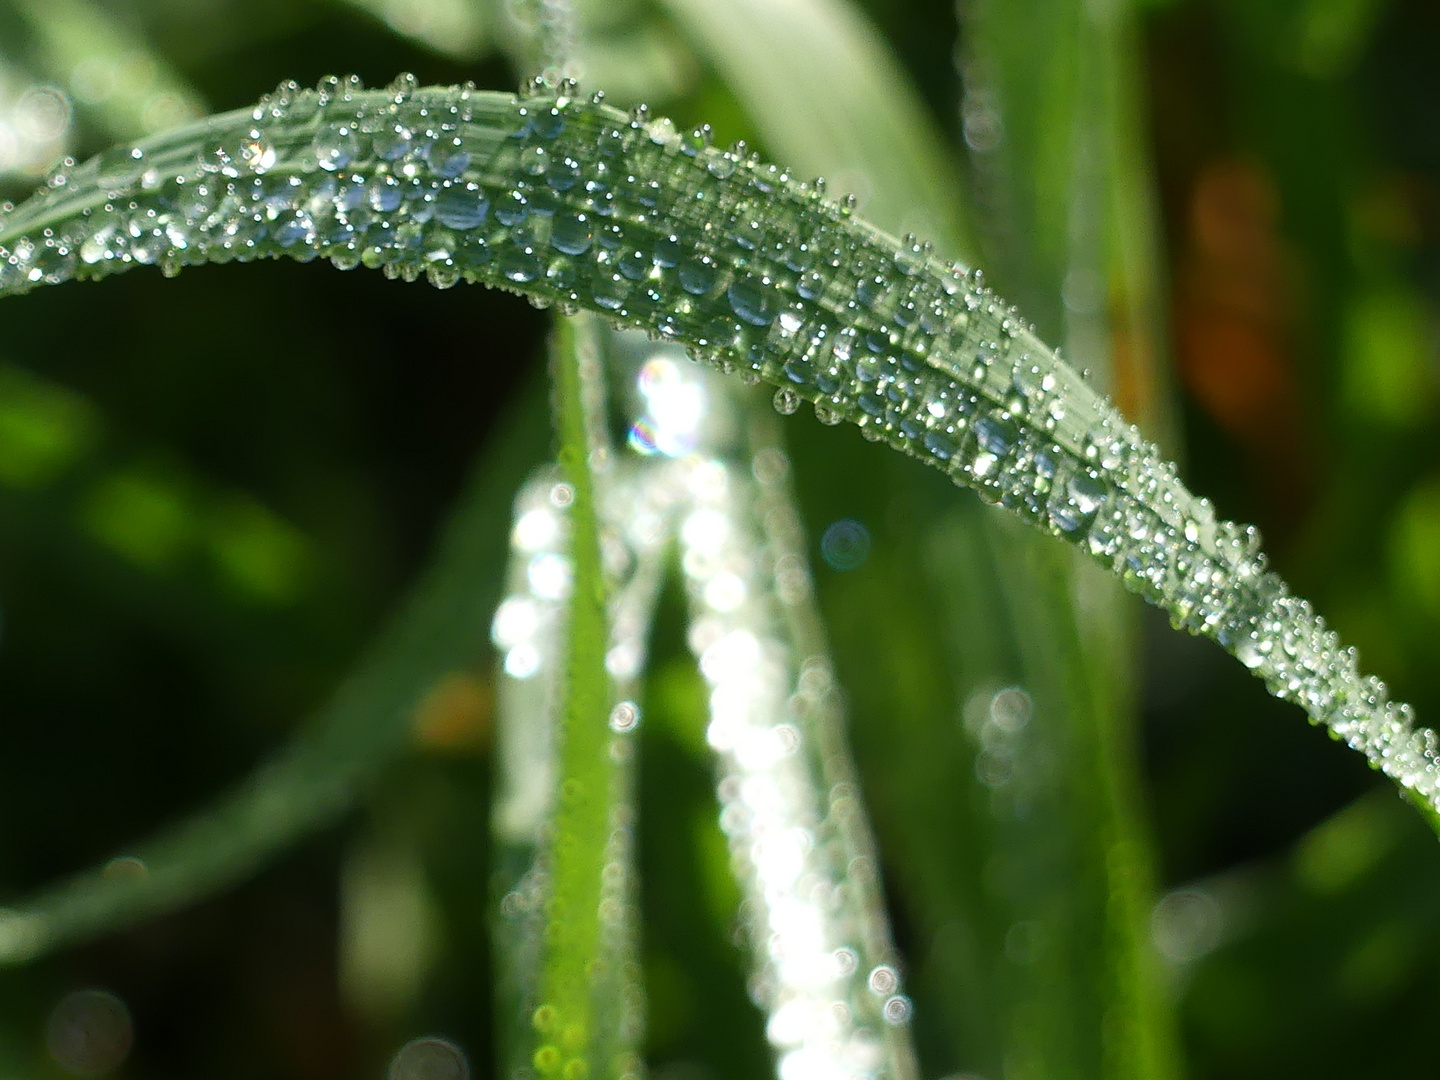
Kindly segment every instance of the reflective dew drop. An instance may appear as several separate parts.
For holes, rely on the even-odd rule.
[[[799,409],[802,399],[796,391],[787,387],[783,387],[776,390],[772,400],[775,410],[782,415],[792,415]]]

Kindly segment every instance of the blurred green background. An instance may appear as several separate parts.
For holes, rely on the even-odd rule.
[[[971,255],[1073,358],[1089,319],[1105,322],[1116,396],[1227,516],[1259,524],[1277,567],[1422,717],[1440,710],[1440,9],[1425,0],[1049,0],[1031,4],[869,0],[861,6],[912,82],[960,177],[953,198],[971,224]],[[318,264],[201,267],[168,282],[151,271],[6,300],[0,338],[0,906],[114,855],[243,778],[325,704],[423,569],[477,459],[496,492],[541,456],[543,316],[515,298],[471,288],[446,293]],[[55,1053],[55,1034],[79,991],[103,990],[125,1005],[134,1040],[114,1076],[379,1077],[409,1039],[440,1035],[466,1054],[471,1076],[491,1075],[487,835],[494,659],[479,646],[435,688],[355,810],[211,899],[0,973],[0,1080],[90,1075],[103,1064]],[[1177,1010],[1187,1076],[1198,1078],[1431,1074],[1440,980],[1440,843],[1380,779],[1210,645],[1181,636],[1136,602],[1134,671],[1143,789],[1161,889],[1149,924]],[[911,980],[924,1074],[1009,1076],[987,1064],[985,1012],[955,980],[972,926],[926,919],[918,894],[948,887],[943,853],[967,841],[906,770],[915,752],[970,778],[976,759],[961,713],[982,692],[949,657],[986,641],[948,642],[918,566],[945,560],[976,500],[845,429],[823,428],[807,415],[787,422],[820,588]],[[525,50],[523,20],[488,0],[0,0],[0,194],[22,198],[56,159],[252,101],[280,80],[354,71],[378,85],[407,69],[423,81],[514,87]],[[665,1080],[740,1080],[771,1068],[733,935],[734,905],[702,738],[703,690],[685,648],[678,597],[667,597],[656,632],[642,743],[640,851],[650,1067]],[[758,100],[676,3],[580,2],[587,83],[775,153],[789,89]],[[1100,274],[1128,251],[1083,262],[1085,208],[1047,222],[1048,191],[1099,199],[1141,239],[1127,269]],[[1130,96],[1095,121],[1114,153],[1086,136],[1083,71],[1103,54]],[[842,518],[869,530],[869,558],[844,570],[825,565],[818,538]],[[496,545],[469,603],[483,633],[505,569]],[[734,14],[741,37],[766,38],[760,6],[734,3]],[[508,495],[483,504],[495,537],[505,537]],[[1067,21],[1119,27],[1102,50],[1077,30]],[[877,655],[876,627],[899,639]],[[119,858],[111,877],[146,871]]]

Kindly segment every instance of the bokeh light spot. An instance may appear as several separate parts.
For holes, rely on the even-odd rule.
[[[468,1080],[469,1071],[467,1057],[460,1048],[446,1039],[435,1037],[424,1037],[413,1040],[400,1049],[392,1060],[388,1075],[389,1080]]]
[[[133,1045],[133,1031],[130,1013],[123,1001],[109,991],[90,989],[68,994],[60,1000],[50,1014],[46,1029],[47,1045],[53,1059],[68,1074],[84,1077],[98,1077],[110,1072],[124,1061]]]
[[[825,562],[836,570],[845,571],[857,569],[867,560],[871,549],[870,533],[863,524],[852,519],[842,519],[831,524],[824,532],[821,542],[821,553]]]

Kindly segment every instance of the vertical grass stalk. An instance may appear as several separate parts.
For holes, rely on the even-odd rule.
[[[502,781],[496,816],[498,890],[501,894],[497,946],[507,982],[501,995],[502,1067],[533,1067],[541,1077],[585,1078],[639,1075],[635,1050],[642,1014],[634,963],[633,796],[628,734],[639,720],[633,701],[616,701],[639,673],[658,584],[662,526],[615,535],[633,521],[657,518],[634,503],[634,490],[608,486],[611,459],[603,440],[603,403],[594,335],[582,320],[563,320],[557,326],[552,354],[560,465],[558,474],[533,483],[519,500],[513,538],[512,593],[497,611],[493,635],[503,654],[501,761]],[[602,507],[608,502],[613,528],[602,538]],[[609,603],[610,581],[623,582]]]
[[[721,819],[742,890],[752,962],[751,994],[766,1013],[766,1029],[782,1080],[858,1075],[913,1080],[916,1068],[907,1028],[911,1011],[880,898],[877,869],[859,792],[839,733],[834,673],[812,626],[810,577],[799,541],[799,521],[784,487],[788,464],[780,448],[769,442],[755,453],[744,424],[751,402],[715,377],[688,365],[674,348],[654,353],[641,372],[641,386],[650,404],[639,429],[651,453],[672,453],[685,490],[680,537],[681,562],[690,603],[689,641],[711,694],[707,741],[716,753]]]

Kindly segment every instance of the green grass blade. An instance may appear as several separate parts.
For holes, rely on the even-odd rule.
[[[774,167],[709,148],[638,111],[630,119],[563,88],[524,100],[461,88],[419,91],[410,80],[368,95],[354,82],[333,81],[314,95],[285,87],[255,108],[167,138],[103,155],[0,219],[0,295],[155,261],[173,271],[195,262],[325,254],[342,267],[367,265],[448,287],[465,278],[581,308],[682,343],[698,358],[772,382],[784,412],[809,399],[825,420],[849,421],[1080,549],[1191,632],[1217,640],[1260,676],[1274,695],[1299,704],[1397,782],[1440,805],[1436,740],[1376,679],[1360,677],[1357,660],[1315,612],[1268,569],[1256,531],[1216,519],[1211,505],[1183,487],[1172,464],[972,274],[936,259],[924,244],[897,242]],[[405,158],[396,177],[386,153]]]
[[[601,561],[596,489],[591,467],[591,425],[585,405],[580,351],[596,349],[593,339],[579,340],[576,319],[557,323],[552,368],[561,470],[570,488],[570,558],[573,576],[567,623],[563,686],[559,708],[556,805],[547,859],[550,884],[540,985],[541,1000],[533,1021],[540,1038],[532,1062],[540,1076],[579,1080],[591,1073],[602,1074],[601,1062],[591,1061],[591,1051],[604,1037],[597,1024],[595,990],[601,978],[601,905],[614,780],[607,721],[612,703],[611,679],[605,663],[608,635],[605,577]]]
[[[92,0],[10,0],[32,34],[31,53],[55,82],[75,88],[81,94],[81,107],[112,138],[126,138],[157,132],[203,116],[207,110],[199,94],[144,38]]]
[[[547,951],[546,917],[551,905],[549,834],[559,788],[557,715],[563,696],[567,603],[550,572],[570,559],[569,490],[551,468],[529,481],[517,498],[507,596],[496,613],[494,632],[500,655],[494,873],[497,914],[493,933],[497,979],[497,1049],[501,1072],[531,1067],[536,1048],[532,1021],[543,999],[542,982]],[[634,520],[668,523],[670,495],[636,476],[618,476],[608,470],[602,474],[603,525],[608,536],[630,552],[630,572],[616,585],[608,613],[609,649],[627,657],[615,686],[619,721],[612,722],[604,759],[613,763],[604,811],[609,825],[601,899],[600,967],[592,981],[596,1011],[594,1058],[608,1072],[623,1074],[632,1067],[641,1020],[641,997],[633,980],[635,944],[633,841],[633,730],[639,716],[632,708],[668,546],[668,527],[641,537],[630,532]]]
[[[18,963],[184,905],[241,880],[289,844],[341,817],[381,768],[411,745],[413,712],[428,692],[454,670],[472,667],[485,652],[506,543],[505,510],[518,483],[544,451],[543,398],[536,387],[527,393],[524,404],[495,432],[440,543],[436,558],[406,605],[324,712],[311,720],[289,747],[215,804],[178,825],[121,852],[144,862],[145,876],[107,875],[103,866],[5,907],[0,916],[0,963]]]
[[[1166,428],[1156,359],[1163,330],[1155,289],[1153,223],[1131,89],[1125,5],[1099,8],[1072,0],[1044,0],[1021,13],[1011,6],[978,0],[963,9],[961,73],[967,90],[964,108],[973,178],[987,206],[985,238],[1003,273],[1042,324],[1063,341],[1071,361],[1093,370],[1096,383],[1116,394],[1127,414],[1152,432]],[[1038,993],[1085,1004],[1048,1013],[1062,1026],[1077,1012],[1088,1014],[1092,1027],[1125,1032],[1098,1045],[1085,1067],[1107,1076],[1156,1077],[1175,1074],[1178,1057],[1173,1020],[1148,935],[1154,869],[1148,853],[1135,757],[1134,708],[1129,687],[1133,630],[1117,591],[1035,550],[1017,563],[1008,540],[992,554],[1002,582],[1001,605],[1031,626],[1019,635],[1021,682],[1035,697],[1033,727],[1070,762],[1062,806],[1050,806],[1052,831],[1068,830],[1103,876],[1075,868],[1091,894],[1067,888],[1064,875],[1047,878],[1060,924],[1046,933],[1082,949],[1092,940],[1105,946],[1089,971],[1048,972],[1037,981]],[[1047,624],[1048,652],[1033,648],[1038,629]],[[1074,618],[1057,622],[1048,613],[1070,606]],[[1084,588],[1090,602],[1074,602],[1076,588]]]
[[[345,5],[357,9],[382,22],[398,35],[408,38],[443,56],[463,61],[475,61],[484,55],[490,44],[490,4],[485,0],[420,0],[402,6],[383,0],[335,0]]]

